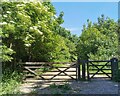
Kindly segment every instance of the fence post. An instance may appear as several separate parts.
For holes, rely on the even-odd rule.
[[[89,71],[89,62],[87,62],[87,79],[90,80]]]
[[[83,61],[82,66],[82,79],[85,80],[86,79],[85,70],[86,70],[85,65],[86,62]]]
[[[79,81],[81,77],[80,74],[80,59],[78,57],[77,64],[77,69],[78,77],[77,77]]]
[[[118,70],[118,59],[116,58],[112,58],[111,61],[111,65],[112,77],[113,81],[115,79],[116,75],[119,75],[117,74]]]

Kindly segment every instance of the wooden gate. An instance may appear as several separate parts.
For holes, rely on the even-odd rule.
[[[26,63],[22,63],[22,64],[24,68],[24,80],[28,82],[37,81],[35,82],[40,81],[49,81],[47,80],[52,81],[66,81],[75,80],[77,79],[76,70],[77,69],[76,62],[68,63],[70,62],[62,62],[64,63],[56,62],[24,62]]]
[[[118,71],[118,59],[114,58],[110,59],[112,60],[97,60],[99,61],[95,60],[97,61],[93,60],[95,61],[87,60],[81,60],[83,61],[79,60],[77,61],[80,63],[78,63],[79,68],[78,75],[79,73],[78,78],[80,79],[87,80],[85,79],[89,80],[93,78],[99,78],[97,77],[102,78],[100,77],[105,78],[107,78],[114,79],[114,78]]]
[[[81,80],[81,79],[85,80],[89,80],[96,77],[103,77],[107,78],[114,79],[114,78],[118,71],[118,59],[114,58],[110,60],[100,61],[90,61],[86,60],[82,61],[78,59],[78,61],[76,62],[71,62],[73,63],[67,62],[62,62],[64,63],[56,62],[28,62],[22,63],[24,72],[24,80],[27,81],[31,82],[36,80],[36,82],[41,81],[47,81],[45,80],[52,81],[56,81],[54,82],[61,81],[66,81]]]
[[[111,61],[109,60],[107,61],[89,61],[87,65],[88,67],[87,71],[88,73],[88,79],[91,79],[95,77],[95,76],[98,77],[103,77],[101,78],[106,77],[107,77],[111,79],[112,79],[112,74]]]

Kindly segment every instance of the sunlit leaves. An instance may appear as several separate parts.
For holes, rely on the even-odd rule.
[[[15,51],[15,54],[6,54],[6,56],[13,56],[10,58],[14,57],[15,60],[20,61],[18,60],[29,61],[52,61],[61,59],[69,59],[71,54],[74,53],[75,53],[75,46],[73,43],[74,40],[73,40],[72,36],[69,31],[66,30],[59,25],[64,22],[63,17],[63,13],[62,11],[58,17],[56,17],[56,14],[54,6],[49,2],[42,2],[44,3],[38,2],[35,3],[31,2],[27,3],[19,2],[3,2],[2,6],[3,12],[3,16],[2,21],[4,22],[0,25],[2,25],[2,30],[0,34],[1,34],[3,38],[3,42],[2,42],[7,48]]]
[[[0,59],[2,59],[2,62],[7,61],[11,61],[13,58],[10,56],[14,53],[15,53],[11,48],[7,48],[7,46],[0,46],[0,51],[2,51],[2,53],[0,53]]]
[[[92,25],[90,23],[89,21],[88,24],[89,26],[90,24],[91,26],[84,27],[83,31],[82,32],[82,36],[81,34],[80,38],[77,48],[78,53],[81,59],[86,59],[99,60],[103,60],[110,59],[110,58],[118,56],[118,48],[117,50],[118,46],[118,42],[116,28],[117,30],[117,23],[113,20],[109,18],[106,18],[102,15],[103,16],[98,18],[98,23],[95,23]]]

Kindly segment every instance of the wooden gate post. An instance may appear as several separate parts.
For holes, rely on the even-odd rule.
[[[86,78],[85,69],[86,71],[85,64],[86,62],[84,60],[82,63],[82,79],[85,80]]]
[[[77,65],[77,80],[80,80],[81,79],[80,72],[80,60],[78,56]]]
[[[111,65],[112,77],[113,81],[114,80],[117,74],[118,70],[118,59],[116,58],[112,58],[111,61]]]
[[[89,71],[89,62],[87,62],[87,80],[90,80]]]

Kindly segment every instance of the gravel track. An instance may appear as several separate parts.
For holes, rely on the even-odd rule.
[[[102,78],[100,79],[93,79],[90,81],[77,81],[69,82],[69,86],[70,85],[72,89],[69,91],[65,93],[69,94],[118,94],[118,87],[120,87],[117,82],[113,82],[113,81],[106,79],[102,79]],[[20,88],[23,93],[28,93],[32,91],[32,90],[36,90],[36,93],[41,94],[53,94],[50,92],[56,91],[56,89],[53,89],[49,88],[49,85],[53,83],[42,84],[44,85],[38,85],[37,83],[37,85],[33,83],[32,82],[30,86],[30,83],[25,84],[27,85],[23,84],[24,85],[20,87],[22,88]],[[62,84],[60,83],[59,83],[57,84]],[[37,86],[36,88],[34,87]]]
[[[74,82],[70,85],[74,88],[76,87],[77,88],[77,92],[79,92],[81,94],[118,94],[118,84],[119,83],[115,82],[109,80],[103,79],[94,79],[88,82],[87,81],[85,82],[86,81],[82,82]]]

